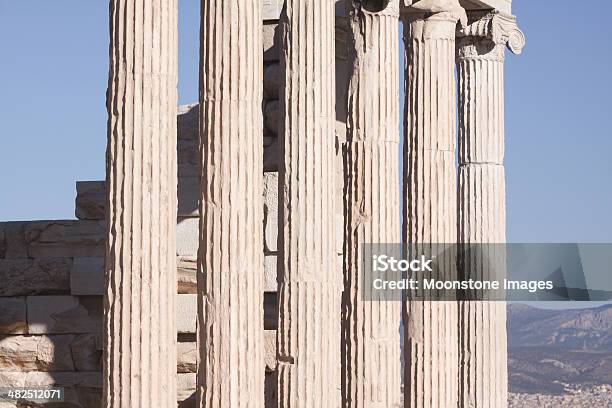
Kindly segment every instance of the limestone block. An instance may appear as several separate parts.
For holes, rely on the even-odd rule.
[[[104,286],[104,257],[79,257],[74,259],[70,275],[70,292],[73,296],[98,295],[102,295]]]
[[[105,206],[106,183],[103,181],[77,181],[76,186],[77,194],[75,202],[75,214],[78,219],[101,220],[105,218]]]
[[[265,282],[264,288],[265,292],[277,292],[277,255],[266,255],[264,260]]]
[[[197,291],[197,278],[196,274],[197,266],[197,257],[179,257],[177,261],[177,278],[178,294],[195,294]]]
[[[277,252],[278,226],[278,172],[266,172],[264,175],[264,190],[263,194],[264,200],[264,250],[267,252]]]
[[[280,66],[277,62],[273,62],[268,64],[264,67],[264,97],[267,99],[274,100],[279,98],[280,81],[281,81],[283,73],[281,71]]]
[[[72,265],[72,258],[39,258],[37,259],[0,259],[0,291],[0,296],[17,296],[41,294],[68,294],[70,291],[70,272]]]
[[[279,50],[280,42],[280,30],[277,28],[279,27],[277,22],[270,22],[263,25],[262,36],[263,50],[264,62],[278,61],[280,58]]]
[[[102,297],[96,297],[50,296],[31,296],[27,298],[27,312],[28,330],[30,334],[50,334],[73,333],[101,333],[102,329]]]
[[[95,408],[99,408],[101,399],[102,376],[102,372],[36,372],[20,373],[2,372],[0,375],[0,384],[9,387],[48,387],[50,386],[63,387],[65,392],[65,402],[61,404],[62,407]],[[24,402],[20,402],[19,407],[26,408],[40,407],[36,404],[29,405]]]
[[[283,3],[282,0],[262,0],[261,5],[262,3],[262,20],[278,20],[281,12]]]
[[[25,239],[25,228],[28,223],[26,222],[4,222],[0,224],[0,258],[22,258],[27,257],[27,247]]]
[[[197,367],[197,357],[198,353],[197,344],[194,342],[177,342],[177,373],[196,373]]]
[[[0,297],[0,334],[23,334],[28,332],[26,313],[26,297]]]
[[[276,368],[277,364],[276,353],[276,330],[265,330],[264,333],[265,362],[266,366],[266,372],[273,372]]]
[[[279,100],[268,100],[265,104],[264,112],[265,124],[266,129],[273,134],[277,135],[279,131]]]
[[[197,253],[199,245],[199,218],[183,217],[179,217],[177,226],[176,237],[176,252],[178,256],[197,257]]]
[[[75,336],[70,345],[70,349],[75,368],[78,371],[102,371],[102,362],[103,342],[101,334],[82,334]]]
[[[74,371],[75,369],[71,352],[71,343],[75,340],[75,335],[65,335],[39,336],[0,336],[0,371]]]
[[[196,373],[181,373],[177,375],[177,392],[178,408],[196,408],[196,400],[195,396],[196,386]]]
[[[177,296],[176,314],[177,313],[176,325],[178,333],[196,333],[197,307],[197,295],[187,294]]]
[[[77,220],[79,221],[38,221],[27,223],[25,229],[25,240],[27,245],[29,257],[77,257],[104,256],[104,252],[105,226],[103,221]]]

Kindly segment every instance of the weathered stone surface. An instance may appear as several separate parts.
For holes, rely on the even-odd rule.
[[[9,259],[14,258],[24,258],[28,256],[27,251],[27,247],[25,239],[25,227],[29,222],[2,222],[0,225],[0,259],[5,258]]]
[[[182,373],[177,375],[177,392],[178,408],[194,408],[198,406],[196,402],[196,373]]]
[[[103,181],[77,181],[76,186],[77,194],[75,202],[75,215],[78,219],[101,220],[105,218],[106,183]]]
[[[277,244],[279,228],[278,225],[278,190],[279,186],[278,181],[278,172],[266,172],[263,179],[264,185],[263,197],[264,205],[264,249],[266,253],[275,252],[278,250]]]
[[[17,372],[36,371],[74,371],[75,369],[71,352],[71,343],[75,340],[75,335],[54,335],[50,336],[0,336],[0,371],[13,371]]]
[[[262,20],[278,20],[281,12],[283,3],[282,0],[261,0],[262,10]]]
[[[264,288],[265,292],[277,292],[277,279],[278,257],[275,255],[266,255],[265,258],[264,270],[265,274],[265,281]]]
[[[265,330],[264,335],[265,361],[266,371],[273,372],[276,368],[277,364],[276,351],[276,330]]]
[[[199,244],[199,218],[185,217],[179,217],[176,230],[176,254],[181,257],[197,257],[197,255]]]
[[[27,298],[27,312],[28,332],[31,334],[52,334],[75,333],[101,333],[102,329],[102,299],[98,297],[49,296],[31,296]]]
[[[182,118],[177,117],[178,48],[178,0],[166,0],[162,3],[147,1],[138,4],[125,0],[111,0],[110,5],[110,62],[107,98],[108,124],[108,140],[106,178],[108,185],[107,194],[106,267],[104,314],[105,318],[104,407],[164,407],[176,406],[176,259],[177,182],[177,145],[178,123]]]
[[[22,334],[28,332],[26,312],[26,298],[22,297],[0,297],[0,334]]]
[[[199,217],[199,207],[198,203],[199,199],[200,181],[200,177],[180,177],[178,180],[178,213],[179,217]]]
[[[418,2],[421,12],[407,16],[404,22],[404,35],[406,58],[406,107],[405,128],[404,167],[404,242],[411,244],[450,244],[457,240],[456,173],[455,157],[456,137],[455,31],[459,20],[465,20],[465,13],[457,0],[434,0]],[[458,348],[458,309],[456,301],[407,301],[405,305],[404,330],[404,406],[416,408],[457,406]],[[442,280],[456,278],[455,259],[440,263],[431,277]]]
[[[177,261],[177,288],[179,294],[195,294],[197,291],[197,257],[179,257]]]
[[[457,67],[459,90],[459,194],[458,210],[460,242],[468,244],[481,243],[502,243],[506,241],[504,150],[504,56],[506,46],[516,53],[520,53],[525,41],[523,33],[518,29],[515,18],[495,12],[471,12],[468,16],[471,24],[458,32]],[[508,387],[506,309],[505,302],[460,301],[459,404],[464,407],[504,408],[508,406]],[[490,271],[487,263],[473,262],[467,258],[460,260],[463,277],[483,280],[501,279],[505,273],[498,269]],[[501,259],[495,266],[506,264]]]
[[[197,309],[197,295],[189,295],[180,295],[177,297],[176,312],[176,327],[178,333],[196,333]]]
[[[27,247],[28,256],[33,258],[42,257],[79,257],[104,256],[104,248],[105,226],[103,221],[79,220],[75,221],[36,221],[25,224],[25,240]]]
[[[263,60],[266,62],[278,61],[280,58],[279,48],[280,46],[280,33],[279,26],[277,22],[268,22],[263,25],[262,33],[263,53]]]
[[[73,262],[71,258],[39,258],[37,259],[0,259],[0,291],[0,296],[18,296],[42,294],[66,294],[70,293],[70,272]]]
[[[196,373],[197,369],[197,359],[198,351],[196,342],[191,342],[187,343],[179,342],[177,345],[177,373]]]
[[[263,294],[264,290],[263,171],[262,159],[263,153],[263,121],[261,109],[263,95],[261,3],[248,0],[239,0],[235,8],[216,0],[203,0],[201,27],[200,116],[200,146],[202,171],[200,243],[198,257],[198,342],[200,349],[198,373],[197,398],[200,406],[229,407],[264,406],[264,393]]]
[[[101,334],[82,334],[75,336],[70,345],[70,349],[75,368],[78,371],[102,371],[102,362],[103,342]]]
[[[52,386],[65,388],[64,402],[60,404],[62,407],[79,408],[100,408],[102,397],[102,373],[98,372],[34,372],[22,373],[0,372],[0,384],[9,387],[47,387]],[[34,403],[20,402],[18,408],[37,408],[41,406]]]
[[[102,295],[104,286],[104,258],[100,257],[80,257],[78,258],[74,258],[70,275],[70,293],[75,296]]]
[[[399,302],[372,299],[364,300],[363,286],[366,273],[363,266],[368,260],[363,259],[363,245],[371,243],[401,243],[400,220],[399,166],[399,72],[398,37],[399,1],[391,0],[384,9],[369,11],[354,1],[349,9],[350,40],[348,50],[353,67],[348,99],[347,141],[344,145],[344,190],[345,216],[335,218],[338,226],[336,248],[341,255],[345,243],[344,266],[344,282],[342,326],[342,342],[343,408],[402,407],[400,345],[400,326],[401,306]]]
[[[335,21],[335,2],[305,2],[301,0],[287,0],[283,11],[281,66],[285,78],[280,97],[280,132],[283,145],[279,170],[279,217],[282,230],[278,249],[283,272],[279,277],[279,325],[282,329],[277,338],[278,368],[278,407],[338,407],[341,403],[340,355],[340,303],[342,288],[342,275],[338,273],[335,234],[334,176],[335,140],[335,57],[334,53]],[[321,373],[325,373],[325,380],[321,381]]]

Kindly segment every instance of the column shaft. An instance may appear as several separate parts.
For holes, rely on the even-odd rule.
[[[176,328],[175,324],[176,272],[175,234],[177,213],[176,107],[177,99],[177,0],[111,0],[110,5],[110,64],[108,96],[107,203],[106,292],[104,307],[105,342],[104,379],[104,407],[167,407],[176,405]]]
[[[281,149],[279,206],[281,225],[279,240],[279,323],[277,335],[278,380],[278,407],[336,407],[340,405],[340,304],[342,281],[336,265],[334,216],[335,82],[335,54],[334,45],[335,17],[334,2],[330,0],[287,0],[281,19],[283,46],[281,53],[281,72],[285,73],[280,95],[281,133],[285,138]]]
[[[457,47],[457,62],[459,98],[459,200],[458,207],[459,229],[459,241],[466,244],[486,244],[473,247],[460,259],[461,273],[464,279],[497,280],[505,278],[505,248],[502,244],[506,241],[504,150],[504,49],[508,40],[516,53],[521,51],[524,41],[522,34],[516,29],[514,20],[495,13],[470,15],[471,24],[461,32]],[[506,302],[484,300],[460,301],[460,370],[459,407],[474,408],[506,408],[508,387],[507,364]],[[514,35],[509,36],[511,26]]]
[[[404,164],[404,242],[411,246],[418,245],[431,250],[433,254],[445,247],[434,244],[453,244],[457,239],[456,186],[456,98],[454,73],[455,63],[455,31],[457,21],[466,14],[456,3],[456,7],[445,12],[410,15],[404,25],[406,57],[406,88]],[[404,328],[404,392],[405,408],[439,407],[446,408],[457,406],[457,356],[458,316],[457,303],[453,301],[407,301],[405,305]],[[456,270],[452,258],[436,266],[437,279],[454,278]]]
[[[401,315],[401,303],[393,301],[364,301],[362,288],[364,276],[363,244],[401,242],[399,192],[399,37],[398,33],[399,19],[398,1],[391,1],[384,10],[373,12],[363,9],[352,0],[348,0],[350,32],[349,52],[353,67],[348,96],[347,142],[344,147],[345,196],[344,201],[344,289],[342,311],[342,337],[343,407],[401,407],[401,371],[399,326]]]
[[[245,0],[231,1],[201,0],[200,108],[200,148],[201,160],[200,241],[198,257],[198,339],[199,353],[197,397],[199,407],[264,407],[264,372],[263,305],[264,275],[263,244],[263,146],[262,142],[263,120],[261,108],[263,88],[262,70],[261,13],[259,1]]]

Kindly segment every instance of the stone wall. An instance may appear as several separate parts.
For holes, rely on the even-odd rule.
[[[104,281],[105,181],[82,181],[76,183],[75,220],[62,220],[0,223],[0,387],[43,386],[60,386],[66,389],[66,407],[99,407],[102,393],[102,324]],[[196,262],[198,243],[198,202],[199,190],[198,165],[198,105],[179,106],[178,125],[178,146],[179,204],[177,226],[178,295],[177,314],[177,370],[179,407],[195,407],[196,345]],[[276,293],[278,218],[278,176],[279,146],[278,130],[279,110],[278,93],[282,74],[279,67],[278,29],[276,21],[266,21],[263,28],[264,64],[264,181],[262,192],[264,199],[264,244],[266,280],[264,302],[264,314],[267,406],[274,406],[276,384],[273,373],[276,365],[275,334],[277,323]],[[339,25],[337,34],[338,106],[336,181],[338,194],[342,193],[343,174],[339,147],[344,140],[345,95],[347,83],[346,53],[343,48],[344,29]],[[337,199],[337,237],[338,267],[342,267],[342,199]],[[0,402],[0,408],[15,405]]]

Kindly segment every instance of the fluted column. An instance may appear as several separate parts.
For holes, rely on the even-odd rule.
[[[343,149],[345,178],[344,217],[344,290],[342,302],[342,342],[343,408],[401,407],[401,371],[399,326],[401,315],[401,303],[392,301],[366,301],[362,289],[364,274],[363,244],[400,243],[399,168],[399,43],[399,5],[397,0],[389,3],[383,9],[367,7],[372,4],[347,0],[350,30],[349,55],[353,66],[348,98],[347,141]]]
[[[176,275],[175,235],[177,212],[176,106],[177,102],[177,0],[111,0],[110,5],[110,66],[107,98],[108,116],[107,179],[109,187],[107,201],[106,289],[104,307],[105,343],[103,406],[108,407],[168,407],[176,405],[176,329],[175,321]]]
[[[200,149],[201,159],[200,242],[198,256],[198,338],[199,354],[197,395],[198,407],[264,407],[263,297],[264,283],[263,244],[263,176],[262,113],[261,108],[263,88],[260,2],[251,0],[224,1],[201,0],[200,111]]]
[[[404,24],[404,35],[406,55],[406,96],[404,162],[404,242],[411,246],[417,245],[435,254],[445,246],[436,244],[452,244],[457,240],[456,185],[455,151],[456,147],[456,86],[454,77],[455,59],[455,31],[458,20],[465,20],[465,13],[457,1],[435,0],[416,3],[417,9],[408,15]],[[447,408],[457,406],[458,346],[458,310],[456,301],[406,301],[405,306],[404,329],[404,399],[406,408],[419,408],[430,407]],[[454,278],[456,271],[453,259],[448,257],[436,266],[436,275],[430,276],[439,279]]]
[[[520,53],[524,43],[524,36],[516,26],[515,18],[498,13],[471,12],[469,26],[458,32],[457,63],[459,87],[459,241],[466,244],[494,244],[478,246],[464,252],[460,264],[463,278],[484,280],[504,278],[505,254],[503,244],[505,240],[506,221],[505,212],[505,179],[503,163],[504,151],[504,50],[507,45],[514,53]],[[507,353],[506,302],[470,300],[460,302],[460,365],[459,406],[469,408],[507,408]]]
[[[279,208],[281,221],[278,288],[279,292],[279,319],[277,337],[278,379],[278,407],[338,407],[340,403],[340,303],[342,288],[342,279],[336,266],[334,215],[334,193],[335,99],[334,0],[287,0],[281,18],[282,35],[281,70],[284,74],[280,97],[281,133],[284,137],[279,174],[280,181]]]

